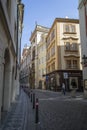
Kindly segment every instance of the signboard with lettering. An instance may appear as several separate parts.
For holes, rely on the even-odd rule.
[[[68,79],[68,73],[66,72],[63,73],[64,79]]]

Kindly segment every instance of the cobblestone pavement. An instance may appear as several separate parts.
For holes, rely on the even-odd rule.
[[[66,94],[65,96],[60,93],[55,93],[43,91],[36,91],[36,96],[39,97],[39,112],[40,124],[41,130],[87,130],[87,100],[82,97],[84,96],[80,93],[77,94],[76,98],[71,98],[70,94]]]
[[[19,95],[19,100],[16,101],[12,106],[6,117],[6,118],[0,128],[0,130],[26,130],[27,122],[27,108],[28,110],[27,105],[27,98],[26,94],[22,91],[20,97]]]
[[[76,98],[71,98],[70,93],[66,93],[65,97],[61,92],[42,91],[40,90],[32,90],[35,91],[36,99],[38,96],[39,100],[39,119],[40,123],[36,124],[35,123],[35,109],[32,109],[33,106],[32,105],[31,101],[27,95],[22,91],[20,96],[19,98],[12,107],[8,114],[6,119],[3,124],[0,128],[0,130],[87,130],[87,100],[83,98],[83,94],[82,93],[78,93],[76,94]]]

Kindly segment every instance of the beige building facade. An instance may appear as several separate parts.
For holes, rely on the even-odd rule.
[[[79,0],[79,8],[78,6],[79,12],[80,23],[80,27],[81,41],[81,47],[82,55],[81,60],[82,58],[83,72],[83,78],[84,92],[84,93],[87,98],[87,0]]]
[[[45,80],[46,80],[44,75],[46,75],[46,37],[48,33],[44,33],[43,35],[42,33],[41,39],[38,45],[38,85],[40,89],[46,89],[46,85]]]
[[[38,49],[38,45],[41,39],[42,34],[46,33],[50,30],[48,28],[38,25],[37,24],[34,30],[31,35],[30,39],[31,45],[31,54],[32,66],[31,64],[32,75],[33,79],[32,77],[32,88],[38,88],[39,87],[38,84],[38,51],[37,53]]]
[[[19,68],[17,63],[19,58],[18,53],[20,53],[18,49],[18,45],[20,44],[18,39],[21,39],[21,33],[19,31],[19,27],[22,28],[21,25],[18,24],[19,20],[21,23],[23,22],[20,14],[18,14],[17,10],[20,11],[21,14],[23,14],[23,9],[24,5],[20,2],[18,0],[18,4],[16,1],[12,0],[0,0],[0,120],[2,117],[3,113],[8,111],[10,107],[11,103],[15,101],[15,98],[19,92],[19,86],[18,69]],[[23,6],[22,7],[22,10],[19,9],[19,5]],[[17,19],[17,15],[18,17],[18,22]]]
[[[82,75],[81,58],[81,50],[80,39],[79,24],[79,20],[75,19],[63,18],[56,18],[48,34],[47,39],[47,62],[46,64],[47,68],[46,79],[46,83],[47,89],[53,90],[56,91],[61,89],[62,83],[63,82],[64,82],[66,86],[66,90],[68,91],[73,89],[72,81],[73,82],[74,82],[76,89],[81,90],[82,90]]]

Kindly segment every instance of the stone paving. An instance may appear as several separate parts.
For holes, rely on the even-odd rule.
[[[71,98],[71,96],[69,95],[63,96],[64,95],[58,94],[62,96],[59,96],[55,95],[55,92],[54,94],[50,94],[49,92],[49,97],[47,92],[47,94],[43,92],[43,95],[42,93],[41,95],[42,92],[36,92],[38,97],[39,97],[39,107],[40,113],[39,111],[40,115],[39,113],[40,116],[40,120],[41,130],[87,130],[87,100],[82,97],[83,95],[78,94],[76,97],[77,98]],[[41,96],[44,95],[44,98]]]
[[[9,112],[8,113],[6,118],[0,128],[0,130],[26,130],[27,118],[27,100],[25,99],[27,99],[26,95],[22,90],[20,97],[19,95],[19,100],[16,100],[14,104],[12,106]]]
[[[37,99],[38,96],[39,100],[39,119],[40,123],[36,124],[35,123],[35,109],[32,109],[33,106],[32,105],[31,101],[28,96],[29,95],[25,94],[22,90],[19,100],[17,100],[14,105],[13,103],[12,109],[9,112],[6,119],[3,124],[2,126],[1,124],[0,130],[87,130],[87,99],[84,99],[82,93],[77,93],[76,98],[71,98],[70,93],[66,93],[65,97],[61,92],[56,92],[58,93],[48,91],[34,90]]]

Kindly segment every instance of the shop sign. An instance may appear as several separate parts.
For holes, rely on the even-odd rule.
[[[63,73],[64,79],[68,79],[68,73],[66,72]]]

